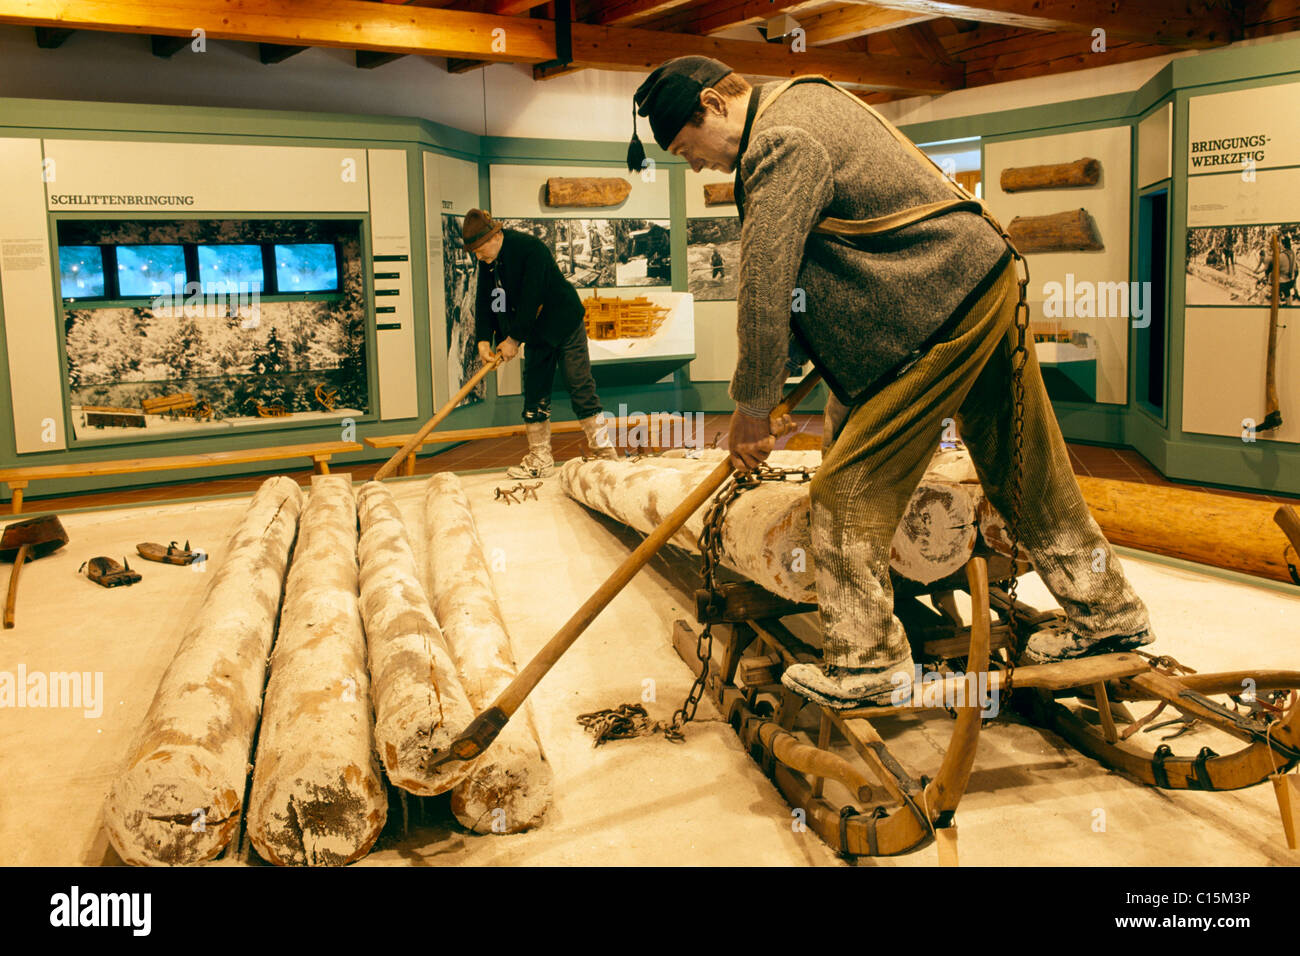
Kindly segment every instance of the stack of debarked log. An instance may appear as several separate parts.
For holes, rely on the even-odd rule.
[[[1001,517],[987,500],[968,452],[956,441],[951,448],[937,450],[901,519],[891,545],[891,568],[904,578],[927,585],[956,573],[967,563],[981,534],[988,545],[1003,554],[1010,553]],[[791,601],[815,603],[816,595],[810,528],[809,486],[795,473],[783,481],[764,482],[754,490],[742,492],[730,505],[722,526],[722,564],[772,592]],[[652,531],[715,467],[726,451],[705,449],[695,458],[668,455],[635,460],[571,460],[560,468],[561,486],[570,497],[644,533]],[[822,457],[818,451],[776,451],[767,460],[778,468],[815,470]],[[670,543],[696,553],[707,505],[695,512]]]
[[[513,656],[472,517],[457,478],[446,474],[428,482],[424,511],[430,552],[426,595],[399,511],[387,487],[371,481],[355,496],[347,476],[315,476],[308,498],[290,478],[269,478],[251,501],[162,681],[124,768],[113,784],[104,807],[105,829],[123,861],[139,865],[194,864],[214,859],[230,844],[244,820],[251,843],[266,860],[283,865],[342,865],[366,855],[385,824],[388,800],[380,766],[394,785],[423,796],[452,791],[452,810],[463,825],[479,833],[513,833],[538,825],[551,801],[551,776],[529,712],[521,712],[480,760],[440,773],[428,772],[424,760],[431,750],[446,746],[515,674]]]

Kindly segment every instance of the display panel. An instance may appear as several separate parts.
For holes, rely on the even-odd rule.
[[[367,354],[368,308],[360,220],[63,220],[56,223],[61,250],[102,249],[110,272],[102,302],[65,300],[61,325],[73,435],[78,439],[135,441],[157,435],[234,430],[249,426],[367,415],[373,409]],[[262,264],[275,249],[303,250],[306,262],[328,251],[337,290],[327,294],[304,293],[289,300],[264,295]],[[156,294],[137,277],[170,268]],[[123,289],[116,290],[113,276],[123,277]],[[115,252],[123,269],[113,270]]]
[[[275,244],[274,251],[276,270],[276,292],[283,293],[333,292],[339,289],[337,251],[333,244],[308,244]]]
[[[60,247],[59,254],[61,281],[61,296],[67,300],[105,297],[106,292],[105,276],[102,247],[94,246]]]
[[[238,245],[202,245],[197,248],[197,255],[201,287],[204,294],[244,289],[259,292],[265,291],[264,271],[261,246],[248,244]]]
[[[121,245],[116,248],[117,262],[118,293],[121,298],[141,297],[152,297],[171,293],[176,283],[176,276],[180,275],[182,286],[186,272],[183,246],[179,245]]]

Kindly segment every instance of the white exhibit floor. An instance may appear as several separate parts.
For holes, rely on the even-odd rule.
[[[594,748],[575,715],[640,699],[653,686],[652,718],[668,720],[692,681],[668,640],[674,620],[694,621],[694,598],[679,587],[674,563],[655,560],[618,596],[537,688],[531,700],[542,741],[555,770],[556,803],[542,828],[514,836],[476,836],[459,829],[440,798],[407,801],[408,826],[403,830],[401,802],[393,800],[389,826],[362,865],[836,865],[840,859],[811,832],[797,832],[791,810],[706,701],[682,745],[645,737]],[[0,865],[118,864],[101,826],[101,804],[207,581],[205,572],[135,560],[136,542],[187,540],[221,561],[226,539],[249,499],[238,498],[62,515],[71,544],[23,569],[15,627],[0,640],[0,673],[79,672],[102,676],[102,700],[72,706],[0,709]],[[1137,785],[1071,750],[1058,738],[1025,725],[996,721],[982,732],[972,780],[957,812],[960,860],[967,865],[1295,865],[1300,852],[1286,850],[1271,785],[1233,793],[1163,792]],[[463,476],[520,666],[537,651],[627,554],[636,537],[563,496],[557,478],[546,481],[539,500],[507,505],[493,498],[493,488],[515,484],[496,473]],[[1300,595],[1127,557],[1124,565],[1152,613],[1160,651],[1202,671],[1260,667],[1300,669]],[[934,774],[950,731],[947,717],[878,720],[878,729],[918,773]],[[127,556],[145,578],[134,587],[103,590],[76,573],[81,562],[96,555]],[[422,478],[391,482],[418,556],[423,559]],[[936,864],[934,845],[908,855],[860,865],[921,866]],[[1024,579],[1020,597],[1043,608],[1051,603],[1037,578]],[[1188,734],[1170,743],[1178,754],[1195,754],[1211,737]],[[252,850],[222,863],[260,862]]]

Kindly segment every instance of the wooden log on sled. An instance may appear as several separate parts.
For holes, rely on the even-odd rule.
[[[782,482],[764,482],[759,488],[742,492],[729,508],[723,527],[723,564],[778,596],[800,603],[815,603],[814,566],[811,551],[808,483],[788,479]],[[971,556],[978,534],[976,515],[982,492],[965,449],[938,452],[908,505],[891,546],[891,567],[906,579],[927,583],[959,573]],[[647,534],[692,490],[726,452],[707,448],[699,459],[666,456],[633,460],[570,460],[560,470],[562,487],[573,499]],[[670,542],[696,554],[705,507],[696,512]],[[810,452],[774,452],[767,461],[777,467],[817,467],[821,453]]]

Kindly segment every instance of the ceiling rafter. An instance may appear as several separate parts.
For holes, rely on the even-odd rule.
[[[1112,0],[968,0],[962,3],[943,0],[872,0],[877,6],[920,14],[924,13],[1040,31],[1089,34],[1102,28],[1110,41],[1133,41],[1182,47],[1210,47],[1230,42],[1242,29],[1228,6],[1210,3],[1205,0],[1143,0],[1139,3],[1119,3]]]

